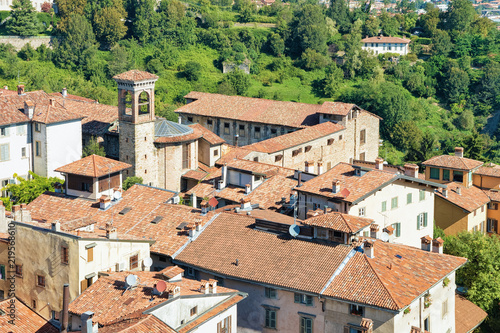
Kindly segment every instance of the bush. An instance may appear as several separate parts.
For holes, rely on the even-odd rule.
[[[192,61],[186,63],[184,71],[182,72],[184,77],[188,80],[191,81],[198,81],[201,75],[202,66],[199,63]]]
[[[44,2],[41,6],[41,11],[45,13],[49,13],[51,8],[52,8],[52,5],[48,2]]]
[[[141,184],[143,183],[143,179],[140,177],[134,176],[133,176],[126,178],[122,185],[123,190],[127,190],[131,187],[136,184]]]

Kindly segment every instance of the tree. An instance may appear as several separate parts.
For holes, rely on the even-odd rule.
[[[273,33],[271,33],[268,39],[269,50],[270,49],[272,53],[272,54],[278,57],[279,57],[283,54],[285,49],[285,45],[284,41],[279,34]]]
[[[468,94],[469,88],[469,75],[464,71],[457,67],[452,66],[446,74],[446,78],[442,84],[442,90],[445,97],[449,104],[458,103],[462,98]]]
[[[323,89],[323,94],[328,97],[332,98],[342,85],[344,81],[344,74],[342,69],[338,67],[334,62],[333,64],[329,66],[326,72],[326,76],[322,83]]]
[[[346,33],[350,30],[351,26],[350,11],[349,12],[348,2],[345,0],[331,0],[330,5],[327,11],[327,15],[335,22],[340,32]]]
[[[41,25],[36,16],[36,11],[32,5],[30,0],[14,0],[12,6],[11,5],[12,10],[10,16],[10,18],[7,22],[7,28],[11,34],[23,36],[30,36],[37,35],[41,29]]]
[[[82,153],[82,158],[85,157],[92,155],[105,156],[105,152],[104,147],[101,146],[96,137],[92,136],[89,141],[87,145],[83,148]]]
[[[467,232],[463,232],[455,236],[449,236],[445,238],[444,252],[448,254],[467,258],[468,262],[461,268],[457,272],[456,278],[457,284],[467,288],[467,298],[474,303],[486,311],[492,314],[492,311],[500,299],[500,238],[496,235],[490,236],[477,232],[471,233]]]
[[[319,53],[314,50],[310,49],[306,49],[302,54],[301,59],[301,65],[304,69],[311,70],[322,68],[326,67],[330,62],[330,58]]]
[[[452,49],[453,45],[450,38],[449,34],[445,31],[437,29],[434,33],[434,35],[432,39],[432,49],[433,55],[441,55],[446,57]]]
[[[198,63],[193,61],[190,61],[186,63],[185,68],[183,72],[184,78],[185,76],[187,80],[192,81],[198,81],[201,75],[202,66]]]
[[[242,71],[238,69],[236,69],[224,75],[224,77],[222,83],[224,83],[228,85],[233,88],[237,95],[244,95],[250,86],[250,79],[247,74],[246,74]]]
[[[476,160],[484,160],[485,142],[484,137],[475,130],[463,140],[464,154],[465,157]]]
[[[448,30],[453,31],[460,33],[468,32],[471,24],[476,18],[477,14],[473,6],[471,1],[467,0],[452,0],[449,6],[446,17],[446,26]]]
[[[60,17],[61,15],[61,20],[58,24],[58,29],[65,33],[69,24],[70,17],[73,15],[78,15],[83,16],[85,13],[85,8],[88,0],[57,0],[57,6]]]
[[[95,35],[94,35],[91,24],[82,16],[75,13],[68,18],[68,25],[64,39],[55,48],[55,62],[63,67],[74,69],[83,69],[95,53],[97,51]]]
[[[322,8],[318,5],[306,4],[302,8],[296,15],[295,19],[292,23],[292,29],[294,38],[291,46],[297,55],[301,55],[306,49],[311,49],[321,54],[325,54],[327,49],[326,40],[327,42],[327,37],[325,27],[326,24],[325,17],[322,12]]]
[[[254,2],[250,0],[240,0],[238,1],[238,6],[235,6],[238,8],[239,16],[239,21],[242,22],[251,22],[253,17],[253,15],[256,11],[256,6]],[[236,1],[235,4],[236,5]]]
[[[125,72],[130,69],[129,55],[126,48],[119,45],[115,45],[111,50],[110,54],[111,58],[108,64],[108,71],[110,76],[112,77],[118,74]]]
[[[124,16],[122,12],[118,9],[113,7],[105,7],[98,11],[94,16],[94,25],[97,38],[103,43],[111,47],[118,41],[124,37],[126,33],[127,29],[123,20]]]
[[[132,176],[131,177],[127,177],[123,183],[122,182],[122,187],[124,191],[128,190],[129,188],[136,184],[141,184],[143,183],[143,179],[142,177]]]
[[[31,179],[27,180],[21,177],[16,174],[12,177],[17,178],[18,184],[9,184],[2,188],[2,191],[7,191],[11,193],[11,200],[13,204],[24,203],[28,204],[46,191],[54,191],[54,184],[57,183],[63,184],[64,180],[54,177],[46,178],[29,171]]]
[[[133,23],[133,35],[143,44],[156,37],[156,25],[159,21],[159,17],[157,12],[155,11],[156,5],[156,0],[140,0],[136,3],[135,16],[135,20]]]
[[[371,16],[369,17],[368,17],[364,24],[363,29],[364,34],[371,37],[376,36],[379,34],[380,26],[380,20],[375,16]]]
[[[380,16],[380,20],[381,24],[380,24],[382,31],[385,36],[393,36],[397,34],[399,30],[399,23],[396,18],[390,16],[387,12],[383,12]]]
[[[344,35],[345,43],[345,51],[344,60],[345,58],[344,68],[346,72],[349,77],[354,78],[357,72],[361,69],[362,65],[361,54],[361,35],[362,21],[358,19],[351,27],[350,34]]]

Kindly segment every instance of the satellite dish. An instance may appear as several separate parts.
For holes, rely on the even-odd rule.
[[[165,281],[160,280],[158,281],[157,282],[155,287],[157,291],[161,293],[165,291],[167,287],[167,285]]]
[[[126,282],[128,286],[135,286],[137,283],[137,276],[132,274],[131,274],[126,277]]]
[[[383,232],[380,239],[385,242],[388,242],[389,240],[389,234],[387,232]]]
[[[289,232],[292,237],[294,237],[298,236],[300,232],[300,227],[296,224],[294,224],[289,227]]]
[[[146,257],[143,261],[144,266],[149,267],[151,267],[153,263],[153,261],[149,256],[147,259]]]
[[[121,197],[121,191],[114,191],[113,196],[114,200],[119,200]]]

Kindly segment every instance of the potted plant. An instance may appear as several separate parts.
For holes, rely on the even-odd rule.
[[[406,307],[408,308],[404,309],[404,314],[409,314],[411,312],[411,308],[410,307]]]
[[[428,295],[424,296],[424,308],[429,308],[431,306],[432,302],[432,300],[430,294],[426,294]]]

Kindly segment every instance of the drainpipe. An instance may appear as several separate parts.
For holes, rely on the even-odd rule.
[[[63,303],[62,316],[62,320],[61,333],[67,333],[68,323],[68,315],[69,317],[68,311],[70,299],[69,290],[69,284],[64,284],[63,291]]]

